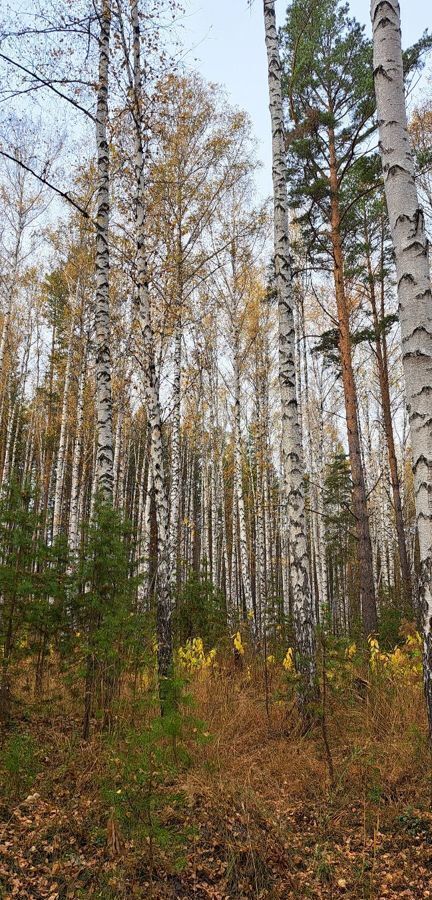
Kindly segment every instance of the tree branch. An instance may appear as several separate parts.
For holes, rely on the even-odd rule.
[[[36,172],[29,166],[17,158],[0,148],[0,155],[13,162],[29,173],[39,181],[48,187],[64,199],[70,204],[86,219],[94,223],[92,218],[85,208],[81,207],[68,192],[63,191],[55,186],[42,175]]]

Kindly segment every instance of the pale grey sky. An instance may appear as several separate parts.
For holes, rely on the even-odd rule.
[[[186,0],[187,13],[183,21],[184,27],[182,38],[187,48],[191,48],[186,58],[187,63],[197,68],[206,79],[225,85],[231,102],[249,112],[259,144],[258,154],[265,166],[257,178],[259,190],[264,196],[271,192],[270,147],[266,62],[263,31],[262,0],[255,0],[249,8],[247,0]],[[402,20],[403,42],[405,46],[414,42],[432,22],[431,0],[400,0]],[[369,9],[369,0],[351,0],[350,5],[352,15],[365,24],[370,34]],[[282,24],[285,18],[286,0],[276,0],[278,24]]]

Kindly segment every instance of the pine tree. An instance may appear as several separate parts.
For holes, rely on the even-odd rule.
[[[289,8],[283,32],[285,89],[293,128],[287,135],[289,166],[290,202],[300,211],[298,215],[312,268],[317,267],[332,273],[336,298],[339,348],[342,372],[359,557],[360,595],[363,624],[366,636],[377,629],[377,617],[369,517],[358,423],[358,404],[353,362],[349,295],[345,272],[344,245],[349,209],[356,200],[346,189],[347,180],[374,128],[372,117],[374,110],[370,70],[371,46],[364,36],[364,29],[348,17],[347,6],[327,0],[318,4],[294,1]]]

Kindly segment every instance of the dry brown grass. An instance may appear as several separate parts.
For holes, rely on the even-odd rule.
[[[212,764],[224,789],[252,789],[271,802],[280,802],[281,792],[294,801],[301,799],[327,799],[330,791],[328,767],[319,720],[305,733],[294,699],[270,704],[269,715],[266,710],[263,672],[257,667],[250,680],[232,671],[205,675],[196,679],[193,689],[198,713],[206,722],[213,739],[201,753],[201,765]],[[386,679],[371,681],[362,696],[354,684],[330,694],[326,715],[330,746],[335,769],[335,791],[357,795],[364,782],[366,770],[374,766],[384,795],[408,802],[427,797],[430,791],[430,757],[426,736],[427,729],[422,690],[419,680]]]
[[[240,672],[227,660],[216,669],[194,677],[190,686],[197,716],[204,721],[211,738],[198,747],[190,734],[191,766],[178,774],[176,789],[184,791],[188,802],[178,821],[179,827],[194,827],[184,871],[177,874],[162,853],[157,864],[153,887],[153,898],[220,898],[353,898],[420,898],[432,896],[431,762],[421,684],[417,678],[370,677],[360,684],[348,678],[338,690],[330,686],[326,719],[335,777],[331,784],[319,712],[306,732],[280,668],[273,674],[267,706],[263,667],[252,661],[249,676],[246,664]],[[30,814],[22,799],[8,810],[2,836],[5,857],[0,866],[0,878],[18,881],[20,892],[3,896],[66,898],[150,896],[146,849],[119,840],[120,854],[114,859],[101,834],[112,833],[113,822],[97,787],[106,762],[105,742],[95,725],[90,745],[80,741],[80,688],[66,689],[53,670],[45,702],[28,700],[16,717],[14,728],[29,730],[43,754],[44,763],[32,790],[38,794]],[[40,849],[26,894],[25,879],[31,877],[23,861],[19,874],[10,859],[23,859],[33,846]],[[118,728],[130,723],[130,686],[118,705]],[[134,709],[133,727],[144,728],[150,714]],[[166,816],[177,824],[178,814],[167,808]],[[55,851],[48,855],[45,848],[53,846],[53,830],[56,835]],[[65,855],[64,847],[73,847],[73,853]]]

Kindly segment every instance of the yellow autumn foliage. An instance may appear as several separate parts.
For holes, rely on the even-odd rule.
[[[295,670],[294,655],[293,648],[289,647],[282,662],[283,667],[287,672],[291,672]]]
[[[234,648],[239,655],[244,655],[244,647],[243,645],[241,636],[240,631],[237,631],[233,639],[233,644]]]
[[[185,645],[179,648],[178,653],[178,659],[181,667],[186,671],[190,673],[195,672],[200,672],[204,670],[208,670],[212,665],[216,656],[216,649],[212,649],[206,654],[203,642],[200,636],[187,641]]]
[[[414,674],[420,674],[422,670],[421,649],[421,637],[419,632],[408,634],[402,646],[396,646],[392,652],[381,651],[378,640],[372,637],[368,638],[371,671],[375,672],[379,669],[384,670],[390,674],[399,677],[408,676]]]

